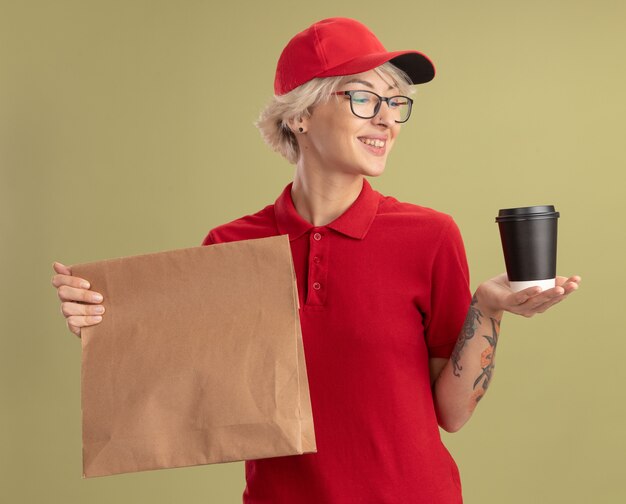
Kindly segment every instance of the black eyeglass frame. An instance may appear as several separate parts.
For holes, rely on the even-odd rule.
[[[376,116],[380,110],[382,102],[387,102],[387,106],[389,107],[390,100],[397,98],[403,98],[407,100],[408,104],[408,114],[406,119],[402,121],[393,120],[397,123],[403,123],[407,122],[411,115],[413,101],[410,97],[402,95],[397,95],[389,97],[383,97],[372,91],[366,90],[350,90],[348,91],[338,91],[331,94],[336,95],[345,95],[350,97],[350,107],[353,114],[357,117],[364,119],[370,119]],[[366,117],[359,115],[354,110],[352,93],[363,92],[372,94],[378,98],[378,104],[375,106],[373,115]]]

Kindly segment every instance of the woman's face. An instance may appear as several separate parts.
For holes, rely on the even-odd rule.
[[[402,126],[395,122],[387,103],[382,102],[377,115],[370,119],[359,118],[351,112],[349,96],[335,95],[326,103],[316,106],[309,118],[305,118],[303,124],[307,134],[301,135],[300,149],[305,165],[313,163],[322,169],[337,172],[375,176],[380,175],[384,170],[387,157]],[[366,72],[346,78],[346,82],[339,88],[340,91],[355,90],[370,90],[384,97],[398,95],[399,91],[388,76],[383,78],[376,72],[371,70]]]

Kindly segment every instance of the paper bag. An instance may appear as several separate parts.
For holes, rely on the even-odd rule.
[[[283,235],[109,260],[71,266],[72,274],[90,280],[92,290],[102,293],[106,310],[101,323],[82,329],[81,395],[83,422],[83,478],[149,470],[300,454],[316,451],[313,422],[298,309],[297,286],[288,235]]]

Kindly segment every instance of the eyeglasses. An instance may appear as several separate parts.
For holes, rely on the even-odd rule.
[[[394,119],[396,123],[405,123],[410,117],[413,100],[406,96],[402,96],[382,97],[373,92],[364,90],[352,90],[350,91],[337,91],[332,95],[345,95],[350,97],[350,104],[352,113],[359,118],[368,119],[372,118],[378,114],[382,101],[386,102],[393,114]]]

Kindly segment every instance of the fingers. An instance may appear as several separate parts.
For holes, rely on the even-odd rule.
[[[566,296],[578,288],[581,278],[578,276],[573,276],[571,277],[556,277],[555,287],[542,291],[540,287],[531,287],[516,293],[515,301],[519,305],[523,304],[529,300],[532,300],[528,305],[536,307],[545,303],[554,298],[562,295]]]
[[[76,301],[90,303],[98,303],[102,302],[103,298],[101,294],[94,291],[89,291],[90,284],[87,280],[77,277],[60,273],[53,276],[51,282],[54,287],[57,287],[58,296],[63,301]]]
[[[541,292],[528,301],[528,307],[532,310],[536,310],[543,306],[544,304],[552,302],[553,300],[563,296],[565,290],[561,287],[555,287]]]
[[[576,284],[576,285],[580,284],[581,280],[581,276],[576,275],[569,277],[557,276],[556,279],[556,285],[559,286],[564,286],[569,283]]]
[[[513,304],[517,305],[521,305],[528,301],[531,298],[541,293],[541,289],[538,287],[530,287],[513,294]]]
[[[76,328],[80,328],[89,326],[97,324],[102,321],[102,316],[69,316],[66,320],[68,327],[73,333],[72,327]]]
[[[564,285],[549,289],[531,298],[525,303],[519,306],[517,313],[529,318],[538,313],[543,313],[553,306],[563,301],[572,292],[578,288],[578,284],[573,282]]]
[[[63,302],[61,305],[61,312],[66,318],[66,325],[70,331],[79,337],[81,337],[81,328],[97,324],[101,322],[103,318],[102,315],[105,311],[104,305],[83,304],[68,302]]]
[[[548,302],[536,309],[535,313],[543,313],[548,309],[556,304],[560,303],[564,300],[566,296],[563,295],[553,300],[549,302]]]
[[[534,309],[534,313],[543,313],[556,304],[557,304],[563,301],[567,296],[566,294],[562,294],[554,297],[550,300],[545,303]]]
[[[56,273],[58,273],[66,275],[71,275],[71,269],[61,263],[55,261],[53,264],[53,268]]]
[[[569,294],[578,289],[581,281],[581,276],[575,275],[570,277],[556,276],[555,287],[542,291],[540,287],[530,287],[521,291],[514,293],[508,298],[509,304],[506,310],[519,315],[530,318],[537,313],[543,313],[551,307],[567,298]]]
[[[53,268],[56,273],[52,278],[51,282],[53,286],[57,288],[57,294],[61,302],[61,311],[66,319],[66,324],[69,330],[77,336],[81,338],[81,328],[97,324],[102,321],[102,315],[105,311],[104,306],[97,304],[103,302],[103,296],[99,293],[89,290],[91,286],[87,280],[72,275],[71,269],[59,262],[53,262]]]
[[[69,286],[80,289],[89,289],[90,284],[87,280],[77,277],[69,275],[63,274],[58,274],[53,276],[51,282],[53,286],[58,288],[62,286]]]
[[[581,279],[579,276],[573,276],[568,278],[564,277],[557,277],[557,288],[561,288],[566,296],[578,289]]]
[[[81,328],[79,327],[74,326],[69,323],[67,319],[66,320],[66,324],[69,330],[78,337],[81,338]]]
[[[85,289],[89,289],[90,283],[86,280],[80,277],[72,276],[70,269],[60,263],[56,262],[53,265],[53,269],[58,273],[53,276],[51,282],[53,286],[58,288],[62,285],[67,285],[79,288]]]
[[[72,287],[63,283],[57,290],[58,296],[62,301],[75,301],[87,303],[101,303],[103,300],[103,296],[99,293],[81,288]]]
[[[68,318],[75,316],[89,316],[96,317],[102,315],[105,311],[105,306],[98,304],[82,304],[70,302],[62,302],[61,305],[61,311],[64,316]]]

